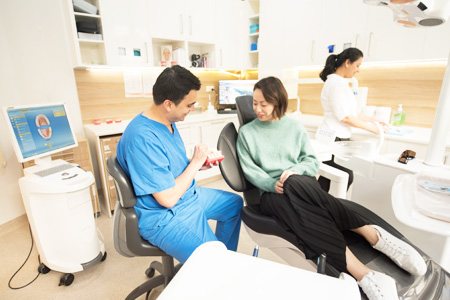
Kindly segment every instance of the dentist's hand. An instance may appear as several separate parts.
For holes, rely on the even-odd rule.
[[[191,163],[196,164],[197,168],[197,170],[202,168],[206,160],[206,158],[210,151],[209,150],[207,146],[203,144],[199,144],[194,147],[194,152],[191,161]]]

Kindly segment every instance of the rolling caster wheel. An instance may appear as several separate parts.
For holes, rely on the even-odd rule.
[[[105,261],[107,257],[107,253],[105,250],[104,254],[101,259],[101,262]]]
[[[65,273],[60,279],[59,286],[63,286],[61,285],[67,286],[71,285],[74,280],[74,275],[70,273]]]
[[[46,274],[50,272],[50,270],[45,264],[41,263],[38,267],[38,272],[44,274]]]
[[[145,274],[148,276],[146,277],[152,278],[155,274],[155,269],[150,267],[151,268],[148,268],[145,272]]]

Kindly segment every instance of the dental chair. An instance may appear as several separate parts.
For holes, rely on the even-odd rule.
[[[177,271],[181,268],[181,263],[174,267],[174,259],[162,250],[146,241],[140,236],[138,224],[138,218],[134,207],[137,201],[132,184],[128,177],[121,167],[115,154],[108,158],[107,163],[107,170],[109,174],[114,180],[116,188],[118,199],[114,212],[113,234],[114,246],[117,252],[123,256],[127,257],[146,256],[160,257],[162,262],[156,261],[151,262],[150,266],[146,269],[145,273],[149,279],[145,282],[133,290],[125,299],[130,300],[135,299],[146,293],[148,297],[153,288],[163,285],[165,287],[175,275]],[[154,278],[156,269],[160,274]]]
[[[241,217],[244,225],[250,237],[261,247],[266,247],[279,256],[290,265],[315,271],[317,269],[316,262],[306,260],[301,243],[293,232],[287,231],[270,216],[262,214],[259,207],[260,199],[259,190],[246,180],[239,163],[239,159],[237,155],[236,144],[238,134],[234,125],[231,121],[223,128],[218,141],[218,148],[226,158],[219,165],[224,179],[232,189],[243,194],[245,205],[242,210]],[[397,280],[397,287],[399,294],[405,299],[421,299],[425,300],[436,299],[450,299],[450,275],[420,250],[416,248],[424,257],[428,267],[427,272],[424,276],[414,276],[400,268],[386,256],[373,248],[365,239],[350,231],[345,231],[344,236],[350,249],[359,260],[373,270],[385,273]],[[363,218],[367,223],[378,225],[400,239],[414,246],[400,233],[381,218],[369,210],[354,202],[337,197],[342,204]],[[252,97],[237,97],[236,102],[239,122],[241,127],[257,117],[252,108]],[[324,273],[330,276],[339,277],[340,273],[331,264],[326,264]],[[367,299],[363,292],[362,299]],[[322,172],[323,176],[327,176],[326,172]],[[338,170],[346,175],[348,174]]]

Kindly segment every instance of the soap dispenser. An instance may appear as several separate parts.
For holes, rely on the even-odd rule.
[[[395,126],[400,126],[404,125],[406,114],[406,113],[407,112],[403,111],[402,104],[399,104],[398,110],[394,111],[392,119],[392,125]]]
[[[211,94],[209,94],[209,98],[208,109],[207,108],[208,113],[216,113],[215,108],[211,103]]]

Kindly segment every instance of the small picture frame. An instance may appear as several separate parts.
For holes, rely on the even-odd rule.
[[[165,46],[161,46],[161,61],[171,62],[172,60],[172,45],[163,45]]]

